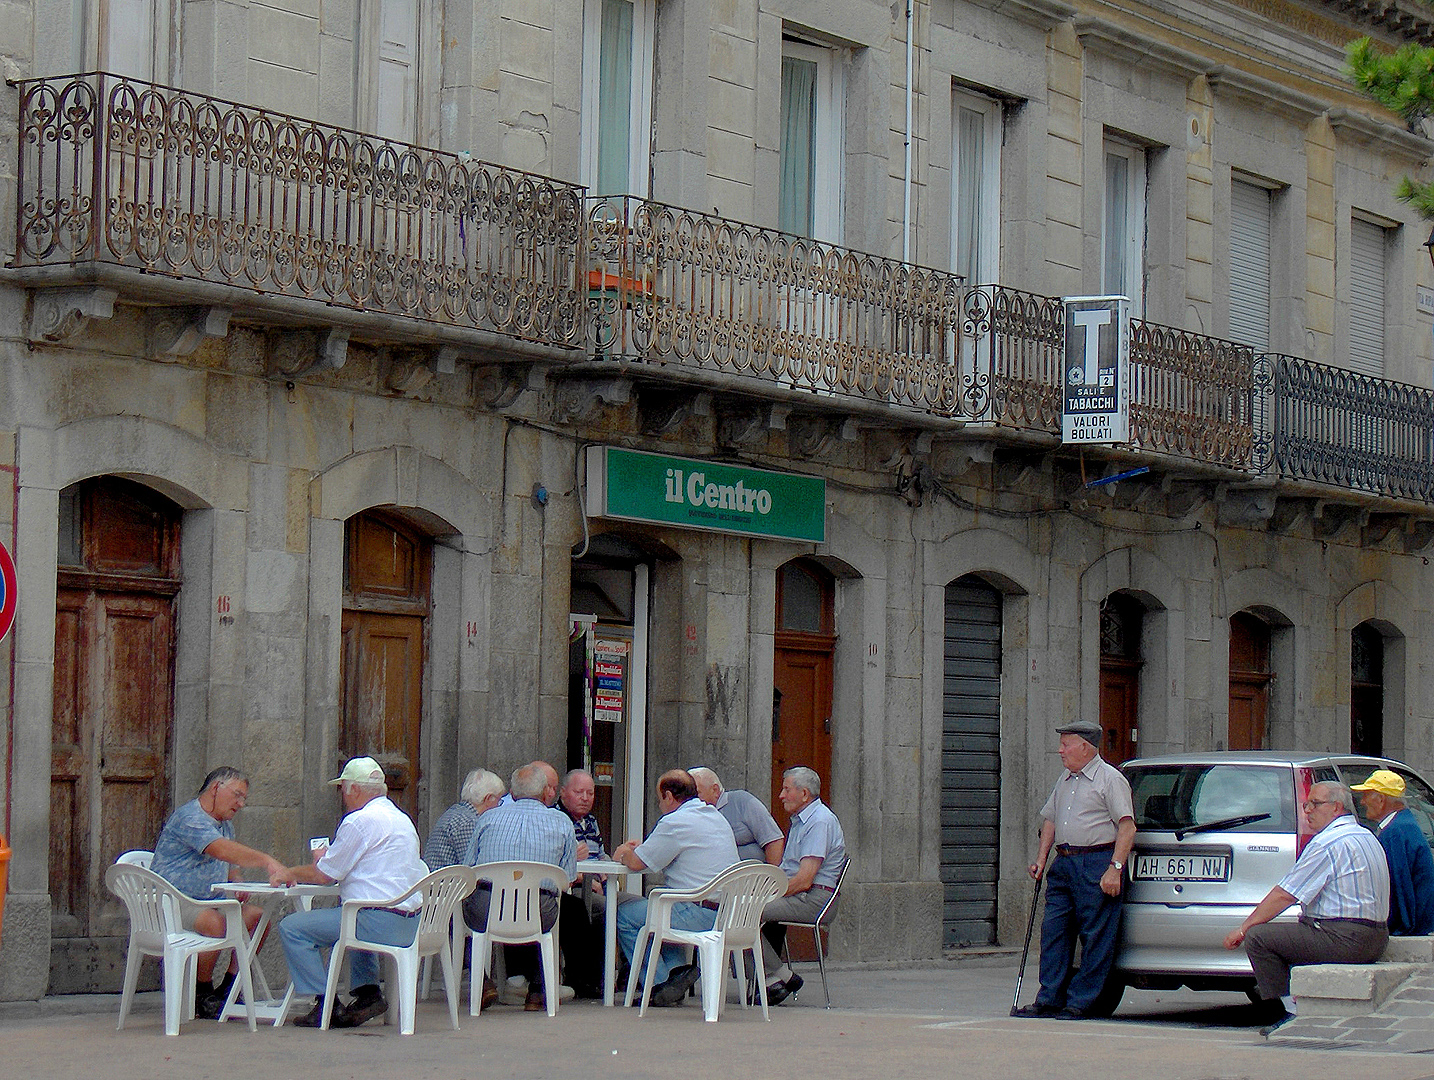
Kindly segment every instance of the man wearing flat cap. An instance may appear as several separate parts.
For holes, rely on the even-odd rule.
[[[1434,935],[1434,856],[1414,816],[1404,803],[1405,779],[1391,770],[1381,769],[1374,771],[1364,783],[1352,785],[1351,791],[1358,792],[1366,818],[1372,823],[1387,860],[1390,882],[1388,929],[1391,936]]]
[[[383,768],[370,756],[348,761],[340,776],[328,783],[339,786],[345,813],[331,845],[321,850],[313,863],[286,868],[271,874],[271,884],[339,884],[342,900],[385,901],[403,894],[429,873],[419,856],[419,837],[411,819],[388,798]],[[280,922],[278,931],[296,995],[315,995],[313,1009],[293,1022],[295,1026],[320,1027],[327,972],[322,950],[332,947],[341,934],[341,907],[294,912]],[[330,1027],[354,1027],[388,1011],[379,987],[379,963],[376,953],[349,951],[351,1003],[335,1002]],[[362,908],[356,927],[362,939],[402,946],[414,942],[422,898],[416,894],[394,908]]]
[[[1099,757],[1100,725],[1089,721],[1078,721],[1057,727],[1062,773],[1043,808],[1038,854],[1028,871],[1034,880],[1046,874],[1046,901],[1041,933],[1040,990],[1034,1002],[1017,1010],[1014,1015],[1078,1020],[1089,1016],[1113,962],[1121,911],[1123,871],[1136,834],[1130,785],[1120,772]],[[1074,945],[1078,935],[1083,946],[1080,969],[1072,971]],[[1053,845],[1059,857],[1047,872],[1047,864]]]

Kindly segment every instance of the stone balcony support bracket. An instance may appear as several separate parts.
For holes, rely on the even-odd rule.
[[[233,309],[217,306],[159,308],[151,319],[148,336],[149,352],[153,359],[161,361],[173,361],[193,354],[206,339],[227,337]]]
[[[81,334],[93,318],[108,319],[112,317],[114,304],[118,296],[117,290],[105,287],[38,289],[33,294],[32,310],[28,339],[31,344],[68,344]]]

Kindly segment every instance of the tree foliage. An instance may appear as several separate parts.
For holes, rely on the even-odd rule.
[[[1345,73],[1358,89],[1403,119],[1411,132],[1422,133],[1424,121],[1434,115],[1434,49],[1410,44],[1390,53],[1378,49],[1369,37],[1363,37],[1347,45]],[[1434,219],[1434,184],[1418,182],[1406,176],[1395,189],[1397,197],[1409,203],[1426,219]]]

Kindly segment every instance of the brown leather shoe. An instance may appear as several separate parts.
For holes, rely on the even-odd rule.
[[[489,977],[485,976],[482,985],[480,1003],[480,1012],[489,1009],[499,1001],[499,990],[494,980]]]
[[[524,1007],[524,1012],[545,1012],[547,1008],[544,990],[538,989],[530,988],[526,996]]]

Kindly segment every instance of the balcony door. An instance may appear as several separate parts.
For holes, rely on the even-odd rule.
[[[61,493],[56,604],[50,822],[51,968],[50,993],[118,990],[127,923],[124,909],[104,888],[103,871],[126,849],[152,847],[171,805],[170,764],[173,727],[175,600],[180,588],[179,507],[153,491],[126,480],[101,477]]]
[[[1376,626],[1366,622],[1355,627],[1351,634],[1351,686],[1350,709],[1351,724],[1350,747],[1352,753],[1382,756],[1384,752],[1383,724],[1384,716],[1384,679],[1385,639]]]
[[[581,160],[583,182],[594,195],[649,194],[653,61],[656,18],[656,0],[584,0],[582,133]]]
[[[350,518],[345,529],[345,592],[342,619],[341,681],[342,695],[336,766],[353,756],[371,755],[383,765],[391,799],[417,821],[421,801],[422,725],[427,623],[430,609],[431,541],[409,524],[383,512],[371,511]]]
[[[836,245],[842,241],[843,143],[843,88],[835,50],[785,38],[782,44],[779,149],[779,228],[784,232]]]

